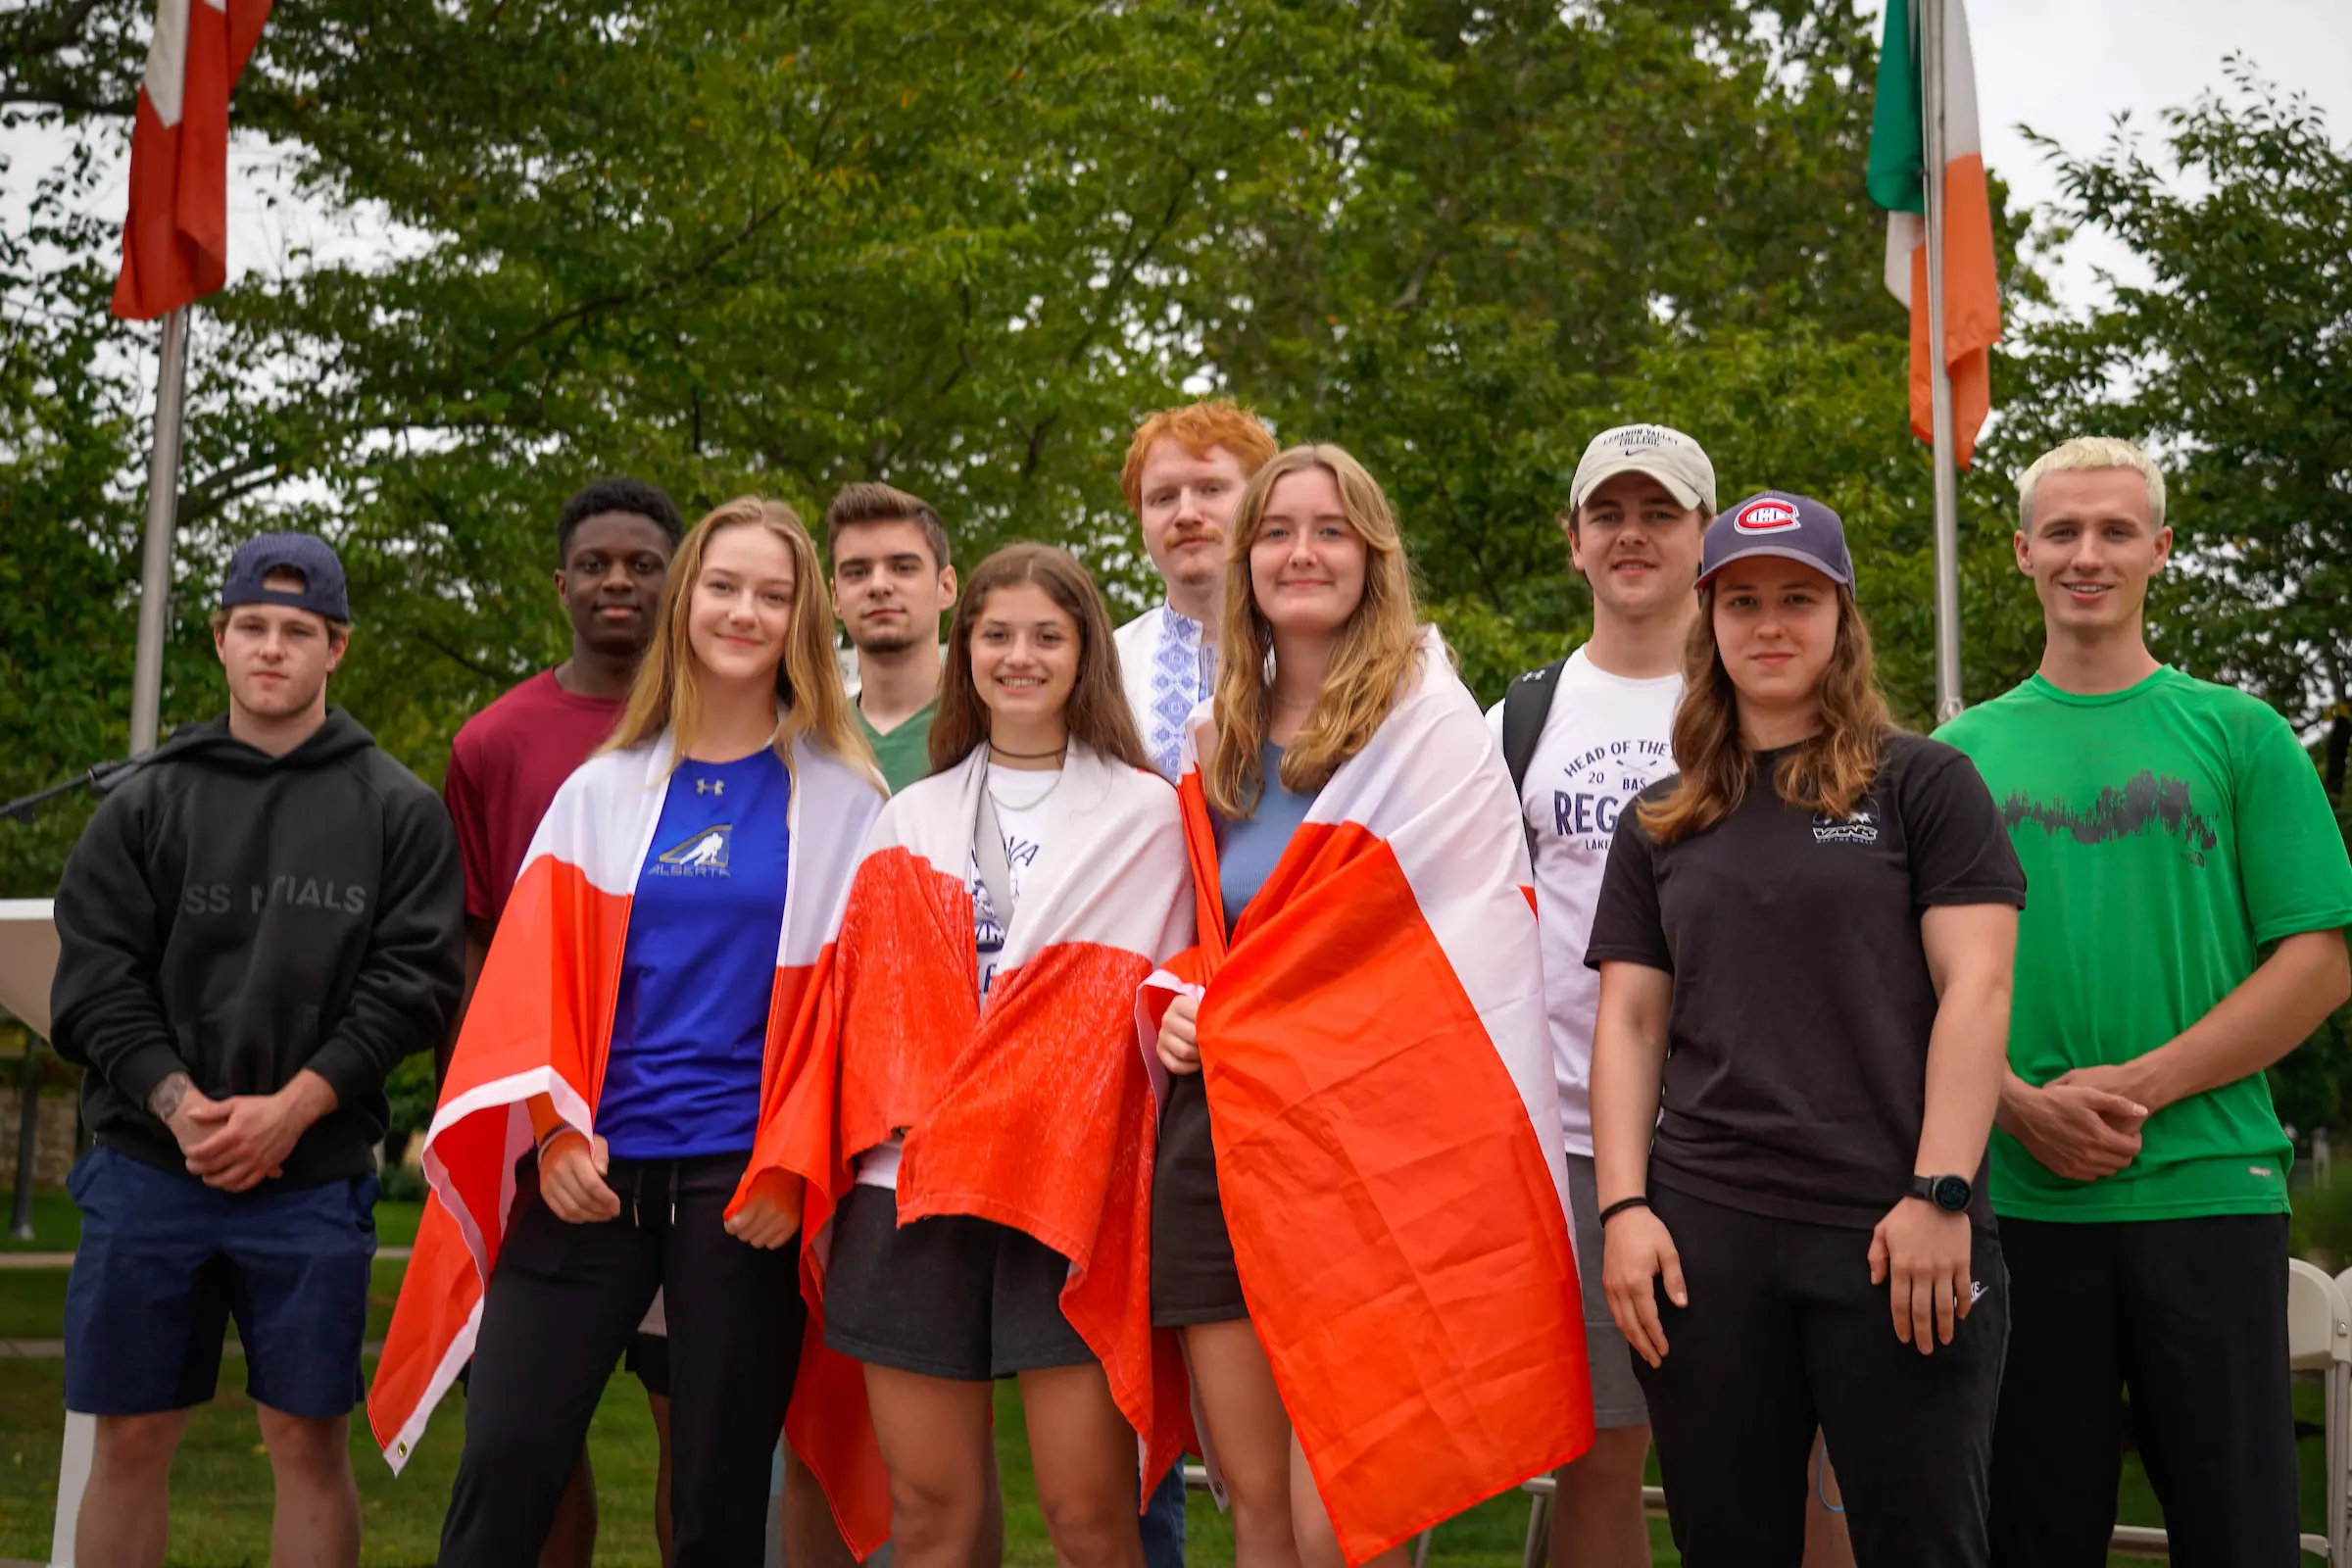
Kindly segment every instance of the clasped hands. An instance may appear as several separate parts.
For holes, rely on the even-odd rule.
[[[606,1139],[565,1128],[550,1134],[539,1152],[541,1197],[558,1218],[571,1224],[605,1223],[618,1216],[621,1200],[605,1179],[611,1159]],[[726,1234],[762,1250],[782,1248],[798,1234],[803,1216],[802,1182],[785,1172],[762,1171],[735,1214],[723,1222]]]

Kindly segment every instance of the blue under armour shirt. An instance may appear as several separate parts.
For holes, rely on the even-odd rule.
[[[682,761],[668,781],[659,822],[635,885],[610,1053],[595,1125],[614,1155],[639,1160],[748,1152],[755,1142],[767,1027],[787,889],[789,774],[772,749],[725,764]]]
[[[1215,818],[1221,900],[1229,936],[1246,908],[1271,875],[1313,802],[1314,794],[1297,794],[1283,787],[1279,774],[1285,749],[1269,741],[1262,745],[1260,762],[1264,788],[1251,816],[1242,819]]]

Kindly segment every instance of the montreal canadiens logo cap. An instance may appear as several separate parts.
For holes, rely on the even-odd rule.
[[[1718,571],[1737,561],[1765,557],[1793,560],[1815,567],[1838,583],[1851,586],[1854,574],[1840,519],[1831,508],[1816,500],[1788,492],[1767,491],[1740,501],[1711,521],[1704,536],[1699,583],[1704,584]]]
[[[1792,500],[1767,494],[1744,503],[1733,514],[1734,530],[1740,534],[1752,535],[1791,531],[1802,526],[1797,507]]]

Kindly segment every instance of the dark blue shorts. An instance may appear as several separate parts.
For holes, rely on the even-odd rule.
[[[233,1315],[247,1358],[247,1393],[256,1402],[297,1417],[344,1416],[363,1396],[361,1355],[376,1239],[372,1211],[378,1188],[374,1175],[264,1194],[226,1194],[97,1146],[77,1161],[68,1185],[83,1218],[66,1301],[66,1406],[99,1416],[158,1413],[208,1401],[216,1391],[226,1324]]]

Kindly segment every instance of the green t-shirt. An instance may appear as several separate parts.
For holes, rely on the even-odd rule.
[[[936,711],[936,699],[887,733],[878,731],[864,715],[862,708],[853,702],[859,725],[871,747],[891,792],[895,794],[929,774],[928,737]]]
[[[2018,1076],[2036,1086],[2075,1066],[2128,1061],[2164,1045],[2201,1018],[2253,972],[2261,946],[2297,933],[2352,925],[2352,865],[2316,771],[2289,724],[2259,699],[2163,667],[2124,692],[2082,697],[2035,677],[1942,726],[1936,736],[1972,757],[1998,804],[2028,880],[2016,963],[2008,1056]],[[1998,1215],[2080,1223],[2286,1211],[2290,1152],[2261,1072],[2160,1109],[2143,1127],[2141,1154],[2116,1176],[2087,1184],[2057,1177],[2002,1131],[1992,1133],[1992,1200]]]

